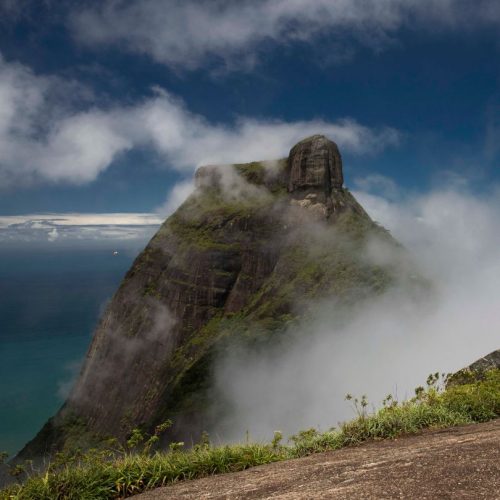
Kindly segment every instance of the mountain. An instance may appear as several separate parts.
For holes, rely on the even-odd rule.
[[[399,264],[406,259],[405,251],[388,232],[373,221],[343,184],[342,158],[336,144],[323,136],[317,135],[303,140],[293,147],[287,159],[231,165],[200,167],[195,176],[196,190],[174,214],[168,218],[134,262],[108,306],[97,327],[82,370],[69,398],[61,409],[21,451],[18,457],[25,458],[88,444],[112,435],[123,440],[135,426],[150,429],[167,418],[174,420],[171,436],[195,441],[225,407],[210,389],[214,364],[219,356],[236,344],[267,344],[280,341],[293,326],[313,315],[318,302],[327,297],[346,308],[359,307],[368,298],[381,293],[397,281],[415,279],[413,272],[405,273]],[[377,259],[372,249],[382,247],[391,252],[389,261]]]

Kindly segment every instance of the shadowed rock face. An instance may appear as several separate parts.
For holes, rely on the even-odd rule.
[[[301,141],[292,148],[289,155],[288,166],[288,183],[287,187],[289,192],[293,192],[301,190],[316,190],[329,197],[333,189],[341,189],[343,184],[342,162],[340,153],[336,144],[322,135],[315,135]]]

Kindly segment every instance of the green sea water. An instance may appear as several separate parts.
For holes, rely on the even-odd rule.
[[[137,250],[125,249],[114,256],[114,248],[102,246],[98,248],[60,248],[44,247],[0,248],[0,450],[13,454],[32,438],[50,416],[54,414],[63,402],[78,372],[91,339],[91,335],[99,317],[133,260]]]

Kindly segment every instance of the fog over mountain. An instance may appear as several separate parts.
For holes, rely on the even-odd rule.
[[[333,299],[324,298],[314,318],[300,325],[291,343],[269,350],[265,349],[237,351],[219,360],[217,376],[218,387],[235,411],[212,429],[221,439],[239,439],[248,429],[253,437],[268,438],[278,429],[289,434],[312,425],[325,429],[355,415],[352,406],[343,399],[349,393],[359,396],[366,394],[374,407],[380,406],[382,400],[389,393],[399,399],[406,399],[412,396],[416,387],[424,384],[428,375],[437,371],[447,373],[453,372],[498,348],[500,321],[500,257],[498,251],[500,240],[500,203],[496,187],[489,195],[479,195],[449,185],[419,196],[401,192],[386,178],[391,188],[391,198],[360,191],[355,194],[369,214],[390,231],[406,248],[419,270],[433,284],[427,296],[417,298],[406,293],[404,285],[395,288],[358,308],[348,323],[341,327],[334,326],[338,307]],[[367,248],[366,257],[385,265],[398,263],[391,248],[374,244]]]

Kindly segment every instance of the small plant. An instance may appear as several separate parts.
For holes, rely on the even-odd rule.
[[[318,430],[314,428],[310,428],[305,430],[300,431],[296,434],[292,436],[288,439],[296,445],[300,445],[304,443],[308,442],[314,439],[318,434]]]
[[[368,405],[367,395],[362,395],[360,399],[357,398],[348,393],[345,397],[345,401],[352,401],[352,406],[356,414],[360,418],[365,418],[367,414],[367,410],[366,409]]]
[[[208,448],[210,447],[210,438],[208,432],[204,431],[203,431],[201,435],[200,441],[200,445],[203,447]]]
[[[127,441],[126,444],[128,448],[128,449],[133,450],[137,448],[143,442],[145,438],[143,434],[140,429],[136,428],[134,430],[133,428],[131,435]]]
[[[126,445],[129,451],[133,451],[147,455],[150,454],[154,445],[158,443],[161,435],[165,433],[174,423],[169,419],[157,426],[156,425],[153,435],[144,434],[140,429],[136,428],[133,429],[129,438],[126,443]]]
[[[169,444],[169,448],[170,452],[174,453],[179,451],[183,449],[184,445],[184,442],[173,442]]]
[[[384,399],[382,402],[383,407],[386,408],[393,408],[397,406],[398,406],[399,403],[398,402],[392,394],[388,394]],[[417,391],[418,388],[414,390]]]
[[[427,382],[426,380],[427,385],[429,388],[433,387],[437,387],[438,383],[440,379],[440,376],[438,372],[431,374],[427,377]]]
[[[9,468],[9,474],[13,477],[20,481],[20,476],[21,476],[26,473],[26,469],[25,465],[21,464],[15,464]]]
[[[421,399],[425,392],[425,390],[423,386],[419,386],[415,388],[415,395],[417,399]]]
[[[283,439],[283,435],[281,431],[275,431],[274,434],[271,444],[274,450],[280,447],[282,439]]]

